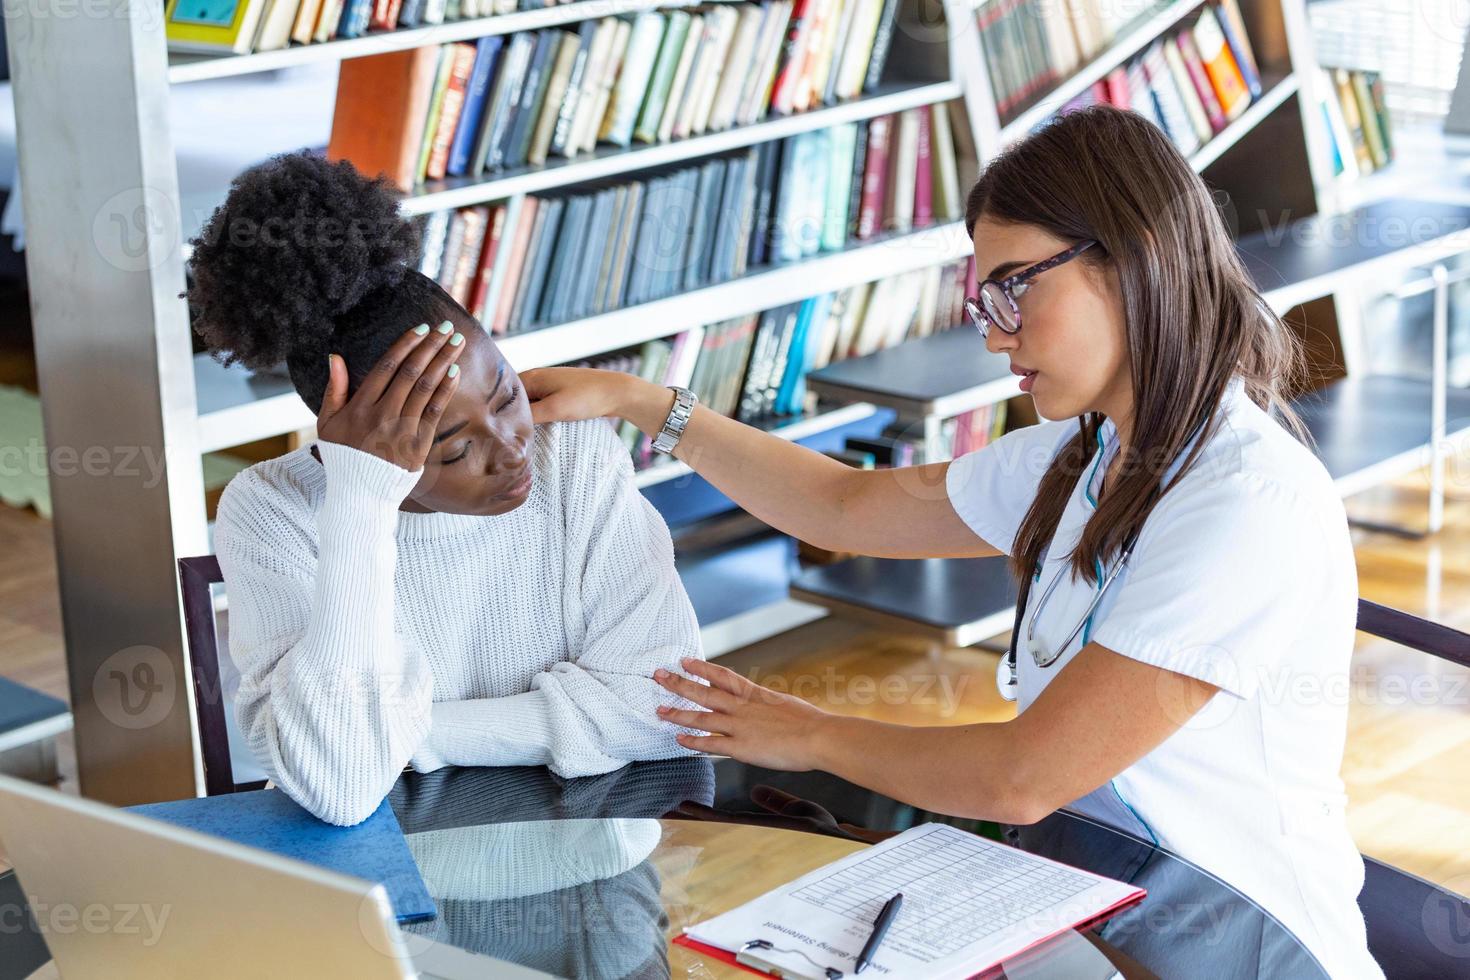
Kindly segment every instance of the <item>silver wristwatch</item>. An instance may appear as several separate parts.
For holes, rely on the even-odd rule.
[[[662,454],[671,454],[682,436],[698,400],[696,394],[687,388],[670,386],[676,396],[669,414],[661,430],[653,441],[652,448],[654,452]]]

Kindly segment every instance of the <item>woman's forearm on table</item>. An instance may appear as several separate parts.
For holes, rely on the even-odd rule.
[[[1014,726],[996,723],[949,726],[911,727],[852,717],[831,716],[815,736],[813,751],[818,768],[899,801],[936,813],[1016,824],[1032,824],[1056,808],[1050,801],[1040,800],[1031,788],[1011,778],[1016,769],[1007,763],[1017,757],[1011,742]]]

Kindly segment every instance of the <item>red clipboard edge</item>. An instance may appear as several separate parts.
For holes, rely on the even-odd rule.
[[[1093,929],[1117,914],[1141,902],[1146,897],[1147,891],[1140,888],[1089,918],[1058,930],[1005,957],[1011,959],[1047,942],[1066,931],[1084,931]],[[686,934],[682,933],[673,939],[672,943],[738,968],[754,975],[766,977],[771,975],[736,961],[736,954],[691,938]],[[999,976],[997,969],[1003,960],[986,966],[971,977]]]
[[[672,940],[673,944],[683,946],[701,954],[734,966],[740,969],[758,976],[767,977],[771,975],[755,969],[745,964],[737,962],[735,954],[690,938],[687,934],[681,934]]]

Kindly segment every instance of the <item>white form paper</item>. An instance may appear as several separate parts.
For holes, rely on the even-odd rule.
[[[904,895],[902,906],[865,975],[893,980],[940,980],[969,977],[1041,941],[1143,894],[1142,889],[1083,871],[941,824],[925,824],[815,871],[724,914],[684,930],[691,939],[735,953],[749,940],[765,939],[776,948],[759,954],[767,961],[811,974],[814,965],[835,968],[849,975],[882,905],[897,891]]]

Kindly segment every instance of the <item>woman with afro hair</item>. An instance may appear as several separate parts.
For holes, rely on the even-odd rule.
[[[416,271],[417,237],[384,178],[366,179],[350,165],[299,152],[275,157],[240,174],[194,244],[188,295],[195,330],[223,361],[261,369],[284,363],[300,396],[317,415],[316,442],[246,469],[230,482],[219,502],[214,542],[230,599],[230,653],[242,674],[235,712],[250,747],[275,784],[324,821],[350,826],[374,812],[406,766],[425,772],[445,766],[545,765],[566,778],[608,772],[632,760],[689,755],[654,709],[676,702],[651,676],[701,652],[698,625],[674,567],[669,529],[634,486],[628,451],[605,420],[534,425],[520,380],[483,327],[434,281]]]

